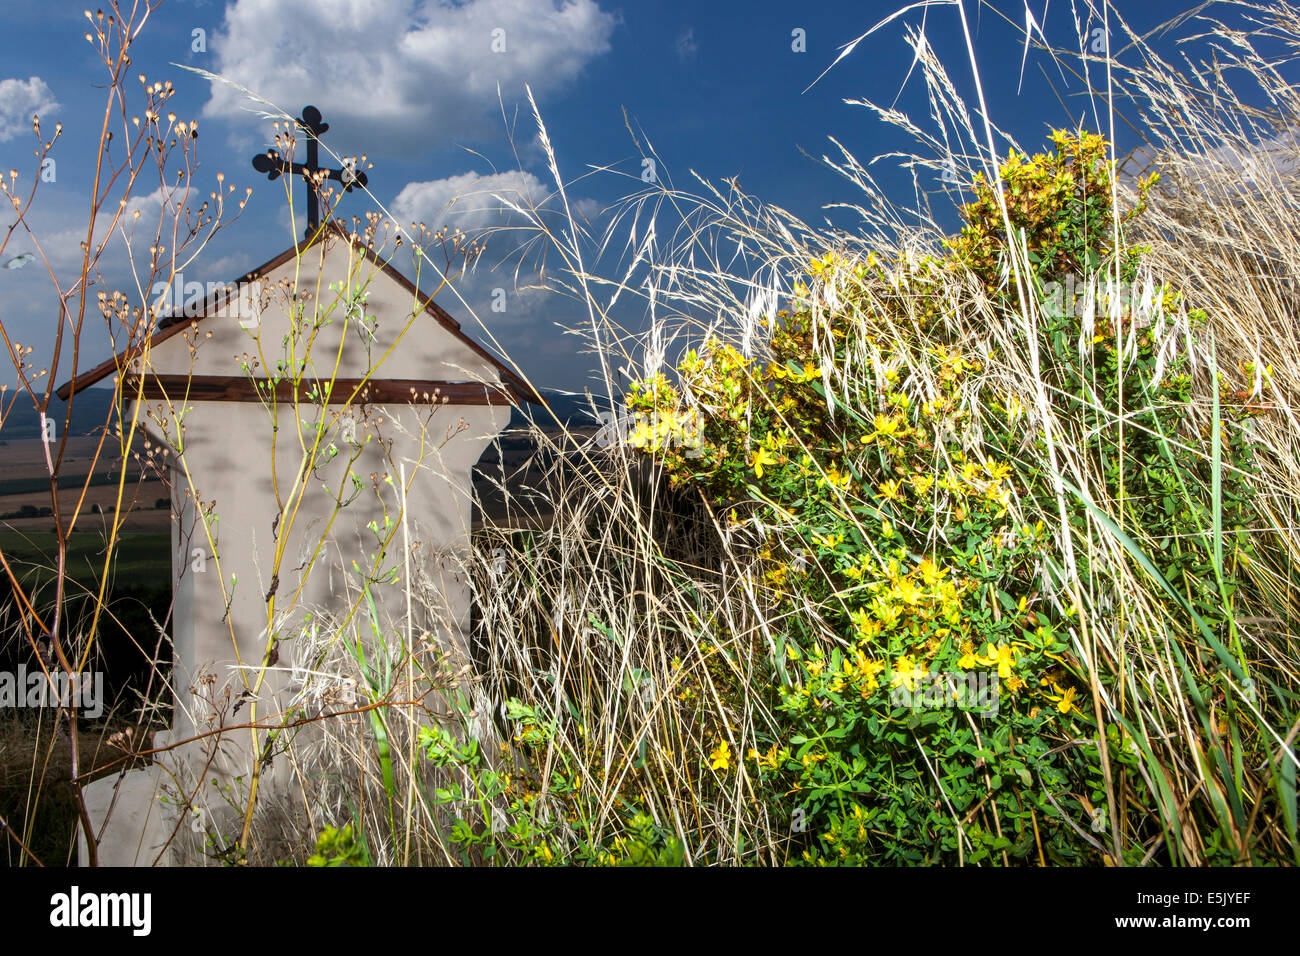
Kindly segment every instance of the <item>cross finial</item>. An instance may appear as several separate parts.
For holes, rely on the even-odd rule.
[[[255,170],[266,174],[272,182],[284,173],[302,175],[307,185],[307,222],[306,235],[309,239],[320,226],[319,189],[330,179],[340,182],[345,192],[350,192],[354,186],[367,186],[368,180],[365,172],[357,168],[357,160],[346,160],[343,169],[326,169],[319,166],[318,138],[329,130],[329,125],[323,122],[320,110],[308,104],[303,110],[301,118],[294,122],[306,135],[306,163],[294,163],[283,158],[276,149],[270,149],[253,157],[252,163]]]

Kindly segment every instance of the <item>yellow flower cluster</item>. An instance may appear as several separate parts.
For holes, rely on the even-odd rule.
[[[829,369],[810,362],[805,362],[801,370],[792,370],[783,364],[775,363],[768,366],[767,373],[773,380],[784,380],[796,385],[820,379],[829,374]]]
[[[834,252],[827,252],[822,258],[811,260],[806,270],[809,275],[815,278],[823,278],[832,273],[836,262],[836,257]]]
[[[905,625],[919,638],[922,624],[929,621],[954,626],[960,622],[962,615],[962,597],[965,587],[950,581],[947,569],[940,568],[927,556],[909,573],[903,574],[896,559],[883,568],[877,568],[868,560],[860,559],[858,563],[842,570],[849,578],[860,579],[873,570],[877,579],[866,586],[870,597],[865,607],[851,612],[850,616],[859,640],[872,641],[884,632]]]
[[[891,440],[897,440],[908,437],[914,432],[905,425],[901,414],[888,415],[882,414],[876,414],[874,421],[874,430],[860,439],[861,444],[868,445],[874,442],[878,442],[882,439]]]
[[[678,369],[691,391],[710,414],[734,421],[747,419],[747,405],[754,374],[753,368],[754,360],[745,356],[734,347],[710,338],[705,344],[701,352],[691,349],[678,364]]]
[[[749,458],[749,462],[755,473],[756,477],[762,478],[766,469],[785,463],[787,459],[784,450],[789,444],[789,437],[783,432],[768,432],[759,444],[752,449]]]
[[[789,757],[788,751],[780,750],[774,742],[765,753],[760,753],[756,748],[751,748],[748,752],[748,757],[756,763],[759,769],[771,771],[777,770],[784,760]]]
[[[891,686],[905,686],[908,691],[915,690],[917,683],[925,678],[928,673],[928,668],[924,661],[918,662],[913,659],[913,655],[903,655],[897,659],[891,679]]]
[[[879,687],[878,675],[887,667],[884,662],[867,657],[861,649],[855,648],[851,653],[845,656],[842,663],[843,680],[859,688],[862,697],[866,698]]]
[[[1072,711],[1079,712],[1078,708],[1074,702],[1077,695],[1077,689],[1073,687],[1063,690],[1057,681],[1044,676],[1039,683],[1050,687],[1055,693],[1044,692],[1045,696],[1054,703],[1058,712],[1063,715],[1068,714]]]
[[[817,479],[817,487],[822,488],[827,486],[844,491],[849,490],[852,484],[852,474],[846,471],[842,473],[837,466],[833,464],[826,469],[825,474]]]
[[[1010,482],[1011,468],[1005,463],[986,461],[982,463],[966,460],[960,451],[953,456],[961,466],[938,479],[938,487],[962,499],[974,497],[999,507],[998,516],[1004,513],[1010,502],[1012,491]]]
[[[629,444],[635,448],[652,453],[674,447],[691,448],[699,446],[702,437],[701,418],[688,411],[666,411],[652,415],[641,412],[636,413],[636,423],[628,439]]]
[[[968,641],[963,644],[963,655],[958,661],[958,667],[969,670],[979,666],[996,667],[999,679],[1005,682],[1010,693],[1016,693],[1025,685],[1024,680],[1013,671],[1021,665],[1016,650],[1017,642],[993,644],[989,642],[984,645],[982,653],[976,653],[972,643]]]

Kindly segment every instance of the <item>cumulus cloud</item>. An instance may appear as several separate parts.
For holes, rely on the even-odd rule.
[[[467,271],[438,292],[438,302],[462,322],[468,333],[486,344],[497,343],[530,375],[545,385],[580,382],[588,372],[588,356],[575,353],[573,339],[561,333],[574,316],[572,301],[547,290],[539,258],[534,253],[545,248],[545,244],[524,252],[527,231],[514,236],[488,236],[486,252]],[[543,218],[554,219],[561,213],[558,198],[541,178],[524,170],[487,174],[468,173],[435,180],[408,183],[387,208],[404,228],[418,221],[433,229],[458,227],[477,238],[495,227],[519,226],[527,229],[526,220],[507,206],[507,202],[524,209],[536,207]],[[570,197],[574,215],[592,221],[599,215],[600,203],[585,197]]]
[[[335,131],[378,138],[368,152],[392,154],[427,145],[476,138],[491,129],[490,118],[499,111],[498,91],[510,103],[528,83],[538,94],[568,86],[588,62],[606,52],[616,20],[593,0],[279,0],[235,0],[212,43],[218,73],[293,113],[309,102],[319,105]],[[232,119],[256,108],[243,93],[224,83],[214,83],[204,115]]]
[[[1273,180],[1292,180],[1300,170],[1300,135],[1289,129],[1253,142],[1243,138],[1214,147],[1192,157],[1170,162],[1165,156],[1146,147],[1138,147],[1120,163],[1117,179],[1123,184],[1133,188],[1140,176],[1163,170],[1166,176],[1157,186],[1157,192],[1191,186],[1204,188],[1212,185],[1219,192],[1226,191],[1230,193],[1251,189]]]
[[[0,142],[5,142],[31,130],[31,121],[33,114],[48,114],[58,110],[59,106],[47,84],[38,76],[33,76],[27,80],[13,79],[0,80]]]
[[[172,222],[178,218],[183,224],[187,206],[197,206],[204,197],[196,191],[170,185],[130,197],[124,210],[118,215],[116,207],[102,209],[96,221],[95,250],[103,244],[103,251],[95,267],[112,286],[128,289],[135,284],[130,272],[132,255],[136,269],[146,269],[150,257],[148,249],[164,236],[164,244],[170,245]],[[43,256],[66,287],[79,277],[85,256],[81,247],[87,236],[87,211],[78,203],[65,201],[54,205],[36,205],[25,218],[38,240]],[[9,227],[15,218],[11,209],[9,215],[0,214],[0,232]],[[108,231],[116,216],[116,227]]]
[[[431,230],[459,228],[473,238],[485,243],[490,253],[502,256],[512,264],[509,268],[518,284],[529,285],[540,280],[539,264],[526,255],[519,261],[512,253],[521,249],[536,226],[533,216],[545,222],[548,228],[567,229],[558,195],[532,172],[516,170],[484,175],[468,173],[435,180],[407,183],[387,209],[402,228],[409,228],[413,223],[422,222]],[[570,210],[581,228],[590,228],[603,212],[601,204],[593,198],[570,196]],[[495,230],[522,230],[512,240],[494,241],[490,236]],[[544,243],[533,249],[534,254],[546,248]]]
[[[407,227],[414,222],[422,222],[431,229],[460,228],[474,238],[482,238],[489,230],[510,225],[527,228],[527,220],[506,204],[525,209],[536,207],[547,212],[552,206],[550,190],[532,173],[520,170],[484,175],[468,173],[435,180],[408,183],[388,208],[400,225]],[[535,286],[541,281],[537,263],[530,261],[519,262],[509,253],[515,243],[507,242],[501,246],[489,240],[487,253],[478,259],[472,269],[455,282],[456,292],[446,297],[453,300],[462,296],[466,305],[484,315],[490,315],[495,328],[531,323],[550,297]],[[494,294],[508,296],[508,307],[504,313],[490,309]]]
[[[400,225],[407,226],[413,222],[423,222],[432,229],[457,227],[472,234],[487,228],[504,224],[512,215],[505,201],[523,208],[543,204],[550,192],[536,175],[523,171],[509,171],[490,175],[470,173],[435,180],[409,183],[399,193],[389,208]]]

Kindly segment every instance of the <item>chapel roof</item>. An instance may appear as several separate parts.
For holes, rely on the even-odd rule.
[[[419,302],[423,301],[423,310],[448,332],[480,356],[499,373],[506,398],[518,403],[546,404],[537,391],[516,373],[463,332],[459,323],[429,297],[424,297],[409,279],[365,243],[357,243],[365,257]],[[209,296],[194,314],[175,313],[162,318],[150,339],[150,345],[156,345],[209,317],[242,286],[263,277],[330,236],[347,240],[352,238],[342,224],[333,219],[312,237],[292,246]],[[374,377],[367,380],[365,386],[373,401],[402,401],[436,392],[457,403],[490,401],[494,393],[500,396],[501,390],[475,383],[404,379],[391,380]],[[246,400],[257,395],[253,383],[243,376],[193,376],[199,380],[183,390],[193,400]],[[57,396],[65,401],[74,394],[126,369],[131,350],[126,350],[73,377],[58,388]],[[154,380],[180,379],[184,376],[149,375]]]

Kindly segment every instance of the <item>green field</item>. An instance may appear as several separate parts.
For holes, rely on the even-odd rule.
[[[116,585],[143,582],[165,582],[170,580],[170,532],[130,532],[119,539],[111,571]],[[56,537],[52,531],[31,532],[0,529],[0,551],[20,578],[48,581],[54,578],[56,564]],[[104,567],[105,538],[100,532],[79,532],[72,535],[67,552],[68,577],[85,586],[97,583]]]

